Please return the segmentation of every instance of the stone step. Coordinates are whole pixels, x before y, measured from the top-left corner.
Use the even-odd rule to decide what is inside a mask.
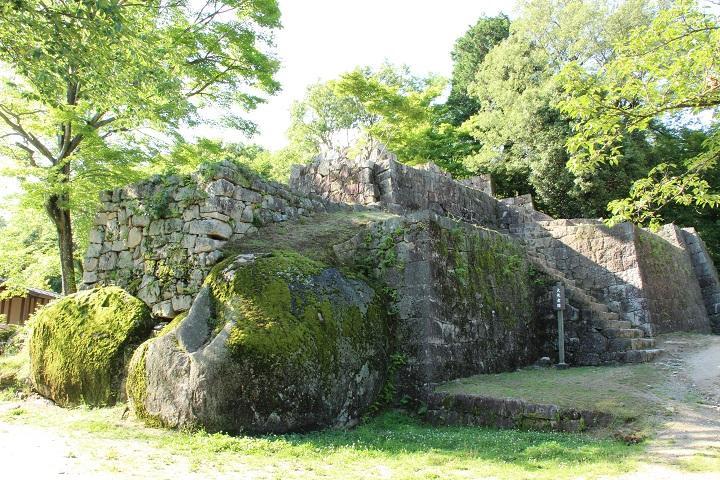
[[[603,330],[608,329],[631,329],[632,325],[630,321],[614,320],[600,320],[592,324],[596,327]]]
[[[641,363],[650,362],[662,354],[665,351],[661,349],[649,349],[645,350],[629,350],[622,352],[617,352],[615,355],[615,360],[622,363]]]
[[[613,338],[610,342],[610,350],[618,352],[622,352],[630,350],[644,350],[653,349],[655,346],[655,339],[651,338]]]
[[[602,333],[609,338],[639,338],[643,337],[643,331],[639,329],[629,328],[625,329],[605,329]]]
[[[609,311],[605,312],[601,312],[598,317],[603,321],[620,321],[620,317],[618,313],[617,313]],[[629,326],[627,327],[620,327],[623,328],[630,328]],[[628,324],[630,325],[629,321]]]

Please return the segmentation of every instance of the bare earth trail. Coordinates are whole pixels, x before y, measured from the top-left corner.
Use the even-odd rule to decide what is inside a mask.
[[[91,431],[68,431],[56,425],[42,425],[35,421],[0,421],[0,463],[4,478],[130,479],[135,478],[171,479],[246,478],[274,478],[282,474],[285,465],[279,464],[261,466],[249,464],[238,458],[226,465],[222,472],[209,470],[203,465],[192,465],[192,459],[167,447],[154,446],[130,434],[125,438],[109,438]],[[672,336],[660,345],[667,352],[655,363],[670,375],[666,384],[662,386],[662,396],[670,398],[665,404],[665,411],[654,412],[657,416],[657,435],[647,443],[647,453],[638,470],[630,474],[605,478],[617,480],[671,480],[720,480],[720,472],[695,472],[677,468],[685,462],[709,459],[717,464],[720,457],[720,336]],[[28,400],[0,403],[0,419],[16,409],[24,409],[29,412],[45,409],[59,409],[46,400],[34,398]],[[66,415],[83,415],[70,412]]]
[[[651,479],[655,480],[678,479],[690,480],[697,479],[720,479],[720,472],[707,473],[678,472],[667,465],[704,458],[717,459],[720,455],[720,336],[703,336],[686,339],[675,339],[662,342],[660,347],[667,351],[657,362],[670,368],[672,377],[668,384],[669,392],[676,400],[669,402],[666,412],[656,412],[661,419],[659,430],[648,446],[648,461],[654,463],[643,466],[638,472],[618,478],[625,480]]]

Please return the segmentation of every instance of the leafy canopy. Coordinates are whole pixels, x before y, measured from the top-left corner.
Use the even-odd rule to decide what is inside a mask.
[[[178,137],[178,127],[198,122],[211,107],[226,112],[217,122],[249,132],[255,127],[236,113],[257,106],[261,94],[277,92],[279,86],[273,77],[279,64],[268,52],[272,42],[272,30],[280,26],[277,0],[150,0],[139,2],[124,0],[13,0],[0,3],[0,157],[5,159],[2,173],[20,178],[27,193],[26,204],[45,209],[56,225],[60,239],[64,284],[74,290],[71,254],[72,236],[69,216],[76,222],[94,209],[98,191],[136,180],[168,142]],[[78,226],[82,232],[88,224],[85,217]]]
[[[418,164],[433,161],[452,171],[464,171],[460,165],[458,152],[462,144],[459,131],[444,120],[440,103],[447,81],[437,76],[419,77],[411,73],[407,67],[398,67],[387,64],[377,69],[361,68],[343,74],[337,79],[310,87],[304,100],[294,106],[289,136],[291,142],[287,150],[300,163],[305,163],[322,150],[348,150],[358,142],[375,141],[381,142],[398,155],[399,160],[411,164]]]
[[[493,173],[500,194],[533,193],[541,209],[557,217],[595,216],[603,213],[608,200],[626,195],[632,180],[645,173],[642,169],[647,161],[643,147],[628,150],[639,155],[630,170],[611,174],[602,170],[590,175],[581,175],[567,170],[566,164],[569,159],[565,144],[571,135],[570,120],[557,106],[564,92],[557,73],[570,61],[587,68],[596,68],[612,58],[614,41],[624,37],[628,30],[650,22],[657,7],[652,0],[629,0],[625,2],[566,0],[528,0],[520,3],[518,15],[510,27],[510,35],[485,55],[468,90],[479,108],[462,126],[462,130],[474,138],[480,147],[464,159],[467,170]],[[630,138],[631,142],[643,144],[643,138]]]
[[[681,0],[660,11],[650,24],[633,29],[627,37],[614,42],[616,54],[610,61],[595,70],[589,70],[575,62],[568,64],[563,71],[562,79],[567,96],[560,104],[562,111],[573,118],[574,135],[568,140],[568,148],[573,155],[569,167],[576,172],[591,172],[605,164],[617,165],[623,161],[623,140],[634,133],[651,130],[656,122],[679,125],[692,125],[698,114],[710,119],[709,135],[705,141],[703,151],[686,160],[675,161],[671,158],[657,165],[646,178],[638,180],[633,186],[629,198],[613,202],[610,206],[615,221],[631,220],[641,223],[660,224],[662,208],[672,203],[717,208],[720,204],[720,196],[717,183],[713,186],[710,182],[717,167],[720,154],[720,124],[717,119],[720,108],[720,22],[718,16],[701,9],[695,1]]]

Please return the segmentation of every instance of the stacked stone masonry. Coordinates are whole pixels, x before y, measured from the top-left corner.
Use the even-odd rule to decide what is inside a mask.
[[[717,334],[720,334],[720,282],[717,271],[708,252],[704,242],[693,228],[684,228],[681,233],[691,257],[692,263],[698,280],[707,314],[709,318],[712,331]]]
[[[717,325],[720,312],[720,286],[716,270],[697,234],[670,226],[655,234],[626,223],[610,228],[595,220],[553,220],[533,208],[531,198],[495,200],[488,178],[459,183],[435,167],[420,169],[401,164],[383,148],[369,148],[354,158],[333,155],[293,169],[289,186],[266,181],[228,162],[211,166],[191,176],[159,177],[101,195],[103,208],[96,219],[84,265],[84,287],[115,283],[148,303],[156,317],[171,318],[188,309],[212,266],[222,258],[228,242],[241,242],[247,235],[262,235],[263,225],[306,218],[311,222],[313,214],[334,209],[375,208],[395,213],[399,217],[375,225],[353,240],[334,246],[339,263],[372,259],[375,271],[395,291],[398,316],[397,341],[409,359],[405,372],[410,390],[466,375],[512,369],[533,362],[540,354],[553,354],[555,325],[546,295],[552,283],[562,281],[568,290],[566,345],[570,361],[577,364],[647,361],[657,355],[652,333],[678,330],[709,331],[711,319]]]
[[[112,284],[121,286],[151,307],[154,317],[171,318],[188,309],[212,266],[223,258],[223,247],[230,241],[238,241],[268,223],[285,221],[332,208],[327,202],[305,195],[297,195],[283,185],[267,181],[230,163],[220,163],[189,176],[155,177],[145,182],[103,193],[101,197],[103,208],[96,216],[84,262],[83,288]]]

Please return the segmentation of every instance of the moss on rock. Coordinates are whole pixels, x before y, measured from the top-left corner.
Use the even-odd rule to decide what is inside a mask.
[[[104,287],[69,295],[53,302],[41,310],[32,321],[30,338],[31,380],[34,388],[43,395],[64,406],[87,404],[93,406],[109,405],[117,402],[127,362],[135,347],[147,337],[152,327],[150,312],[145,304],[118,287]]]
[[[388,339],[385,309],[379,296],[364,282],[347,278],[338,270],[290,251],[277,251],[265,256],[243,255],[225,261],[213,269],[187,317],[165,336],[151,340],[133,360],[127,391],[138,417],[154,423],[155,419],[170,427],[201,427],[211,431],[286,432],[352,423],[373,401],[382,384],[387,352]]]

